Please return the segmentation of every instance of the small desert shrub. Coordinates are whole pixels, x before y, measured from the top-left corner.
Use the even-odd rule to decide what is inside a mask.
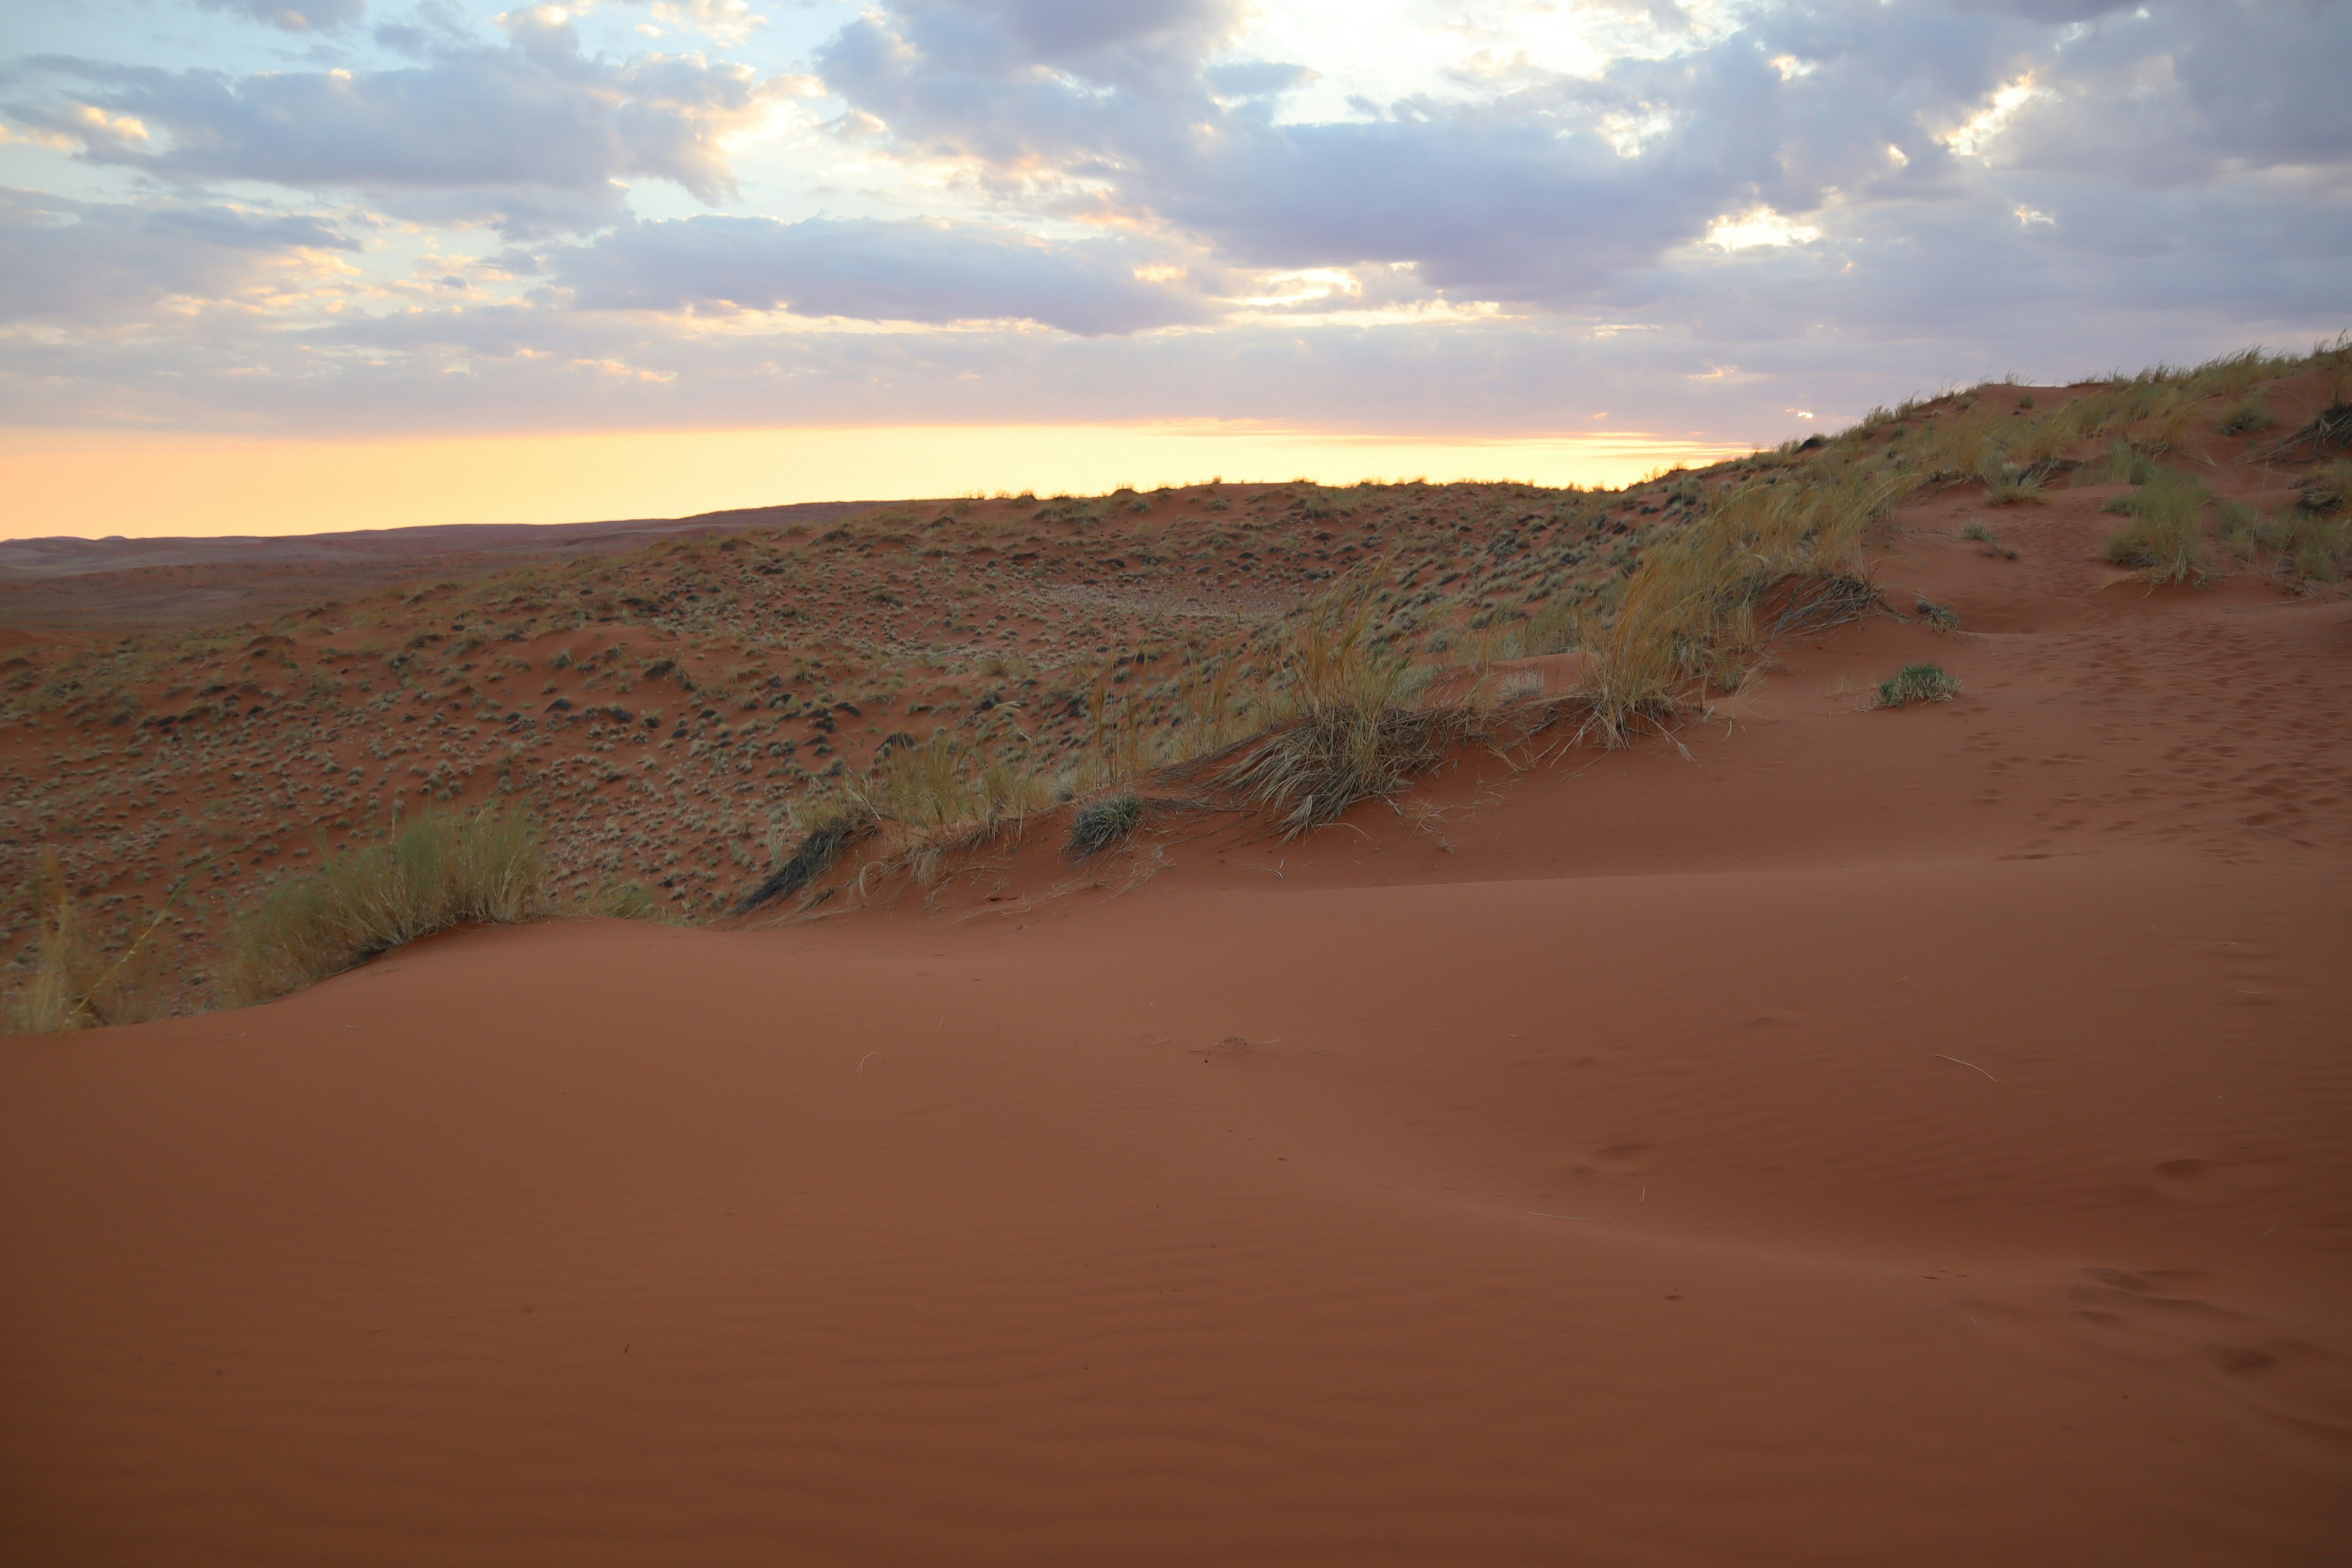
[[[62,1033],[91,1026],[144,1021],[169,1012],[169,989],[161,929],[171,900],[118,955],[104,952],[68,888],[66,876],[53,852],[43,854],[30,891],[37,931],[34,972],[9,999],[7,1028],[27,1034]]]
[[[1132,791],[1123,791],[1086,803],[1074,816],[1066,847],[1071,858],[1084,860],[1119,846],[1131,837],[1141,819],[1141,798]]]
[[[1960,536],[1963,540],[1991,545],[1999,545],[1997,535],[1982,520],[1972,519],[1962,527]]]
[[[2131,496],[2123,500],[2121,509],[2132,521],[2105,542],[2101,556],[2114,564],[2130,567],[2153,584],[2197,582],[2204,577],[2202,512],[2207,497],[2201,486],[2173,469],[2158,469]]]
[[[525,812],[510,805],[461,816],[425,815],[398,830],[385,842],[345,851],[320,868],[273,889],[234,932],[223,980],[225,1000],[245,1005],[283,995],[436,931],[469,922],[509,923],[529,919],[543,907],[543,864],[536,828]]]
[[[1962,690],[1960,682],[1948,672],[1934,663],[1916,663],[1904,668],[1878,687],[1874,706],[1889,709],[1899,708],[1916,702],[1949,700]]]
[[[1933,628],[1938,631],[1953,631],[1959,626],[1959,618],[1956,612],[1943,605],[1922,597],[1917,599],[1915,607],[1916,614]]]

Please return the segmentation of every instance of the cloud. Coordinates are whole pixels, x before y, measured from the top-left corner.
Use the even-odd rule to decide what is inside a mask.
[[[213,204],[154,207],[119,204],[89,204],[28,190],[0,190],[0,321],[52,321],[89,329],[143,316],[164,300],[215,301],[231,299],[282,277],[284,262],[315,251],[353,252],[357,246],[337,229],[312,216],[258,216]]]
[[[319,30],[335,30],[355,24],[364,14],[366,0],[197,0],[205,9],[238,14],[291,32],[304,33]]]
[[[781,87],[744,66],[690,56],[640,55],[616,64],[583,56],[575,29],[538,12],[509,15],[505,45],[441,44],[419,65],[387,69],[268,72],[237,77],[213,70],[168,70],[52,57],[23,62],[6,114],[20,124],[74,142],[90,163],[125,166],[182,184],[248,180],[309,190],[352,190],[387,194],[476,192],[478,208],[557,211],[572,223],[583,204],[611,221],[626,178],[667,179],[709,203],[728,197],[735,187],[723,138],[761,120]],[[37,97],[20,90],[37,79],[53,89]]]
[[[1475,434],[1580,427],[1602,405],[1614,426],[1776,437],[1796,405],[1832,422],[1938,382],[1997,374],[2069,374],[2322,335],[2347,325],[2341,258],[2352,249],[2352,104],[2333,83],[2352,47],[2352,5],[2239,0],[1760,0],[1735,6],[1616,5],[1630,51],[1572,73],[1504,49],[1509,68],[1424,72],[1430,91],[1340,100],[1349,54],[1245,60],[1239,0],[877,0],[816,50],[814,67],[847,109],[830,140],[766,142],[744,187],[793,208],[648,222],[623,198],[626,181],[666,180],[710,203],[735,199],[730,142],[773,114],[790,82],[691,54],[597,58],[551,13],[513,12],[501,39],[464,37],[437,11],[372,35],[400,68],[238,74],[48,60],[0,74],[0,99],[27,132],[143,179],[139,202],[102,206],[18,193],[0,216],[0,310],[17,322],[0,363],[0,416],[354,428],[1223,417]],[[365,231],[370,285],[340,310],[269,306],[277,279],[341,259]],[[246,180],[352,197],[335,220],[257,214],[205,188]],[[1487,44],[1540,6],[1445,1],[1418,7]],[[737,0],[678,0],[625,20],[724,25]],[[509,252],[435,233],[488,224],[514,237]],[[923,216],[806,218],[815,203]]]
[[[2043,89],[2020,106],[1988,153],[1996,162],[2020,166],[2103,173],[2126,182],[2158,185],[2245,177],[2257,171],[2293,166],[2352,169],[2352,96],[2341,91],[2342,61],[2352,58],[2352,5],[2295,4],[2252,5],[2242,0],[2207,0],[2109,20],[2056,55],[2037,84]]]
[[[800,316],[938,324],[1019,319],[1084,335],[1125,333],[1205,319],[1203,303],[1136,246],[1114,238],[1049,244],[1013,229],[928,222],[805,220],[798,223],[716,216],[625,226],[590,244],[559,252],[552,272],[590,310],[791,310]],[[1158,281],[1138,277],[1139,268],[1156,273]]]

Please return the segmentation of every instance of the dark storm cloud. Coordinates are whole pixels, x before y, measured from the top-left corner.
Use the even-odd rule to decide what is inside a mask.
[[[215,205],[138,206],[121,204],[88,204],[31,191],[0,189],[0,321],[40,319],[100,325],[137,315],[168,298],[211,301],[232,296],[262,279],[269,263],[304,250],[353,250],[353,243],[324,222],[305,216],[257,216]]]
[[[1148,282],[1135,277],[1136,267],[1154,258],[1117,239],[1049,245],[1014,230],[937,223],[811,220],[790,224],[757,217],[703,216],[625,226],[590,244],[560,253],[553,272],[590,309],[791,310],[801,316],[934,323],[1012,319],[1030,321],[1077,334],[1123,333],[1203,319],[1199,300],[1170,281]]]
[[[734,182],[719,137],[757,110],[768,89],[749,68],[688,57],[642,56],[616,64],[583,56],[572,26],[516,14],[503,46],[441,45],[418,65],[379,70],[271,72],[238,77],[210,70],[167,70],[53,57],[24,61],[6,82],[6,114],[18,123],[79,142],[82,157],[184,184],[249,180],[300,188],[397,193],[506,190],[565,195],[611,210],[623,178],[668,179],[707,201],[730,195]]]

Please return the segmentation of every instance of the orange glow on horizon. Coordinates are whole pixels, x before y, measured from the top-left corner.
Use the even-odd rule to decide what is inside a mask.
[[[1208,422],[1132,426],[1024,426],[609,433],[326,441],[107,431],[0,431],[0,537],[289,534],[450,523],[546,523],[684,516],[718,510],[818,500],[930,499],[1011,491],[1090,493],[1208,480],[1510,479],[1556,485],[1621,485],[1657,468],[1743,454],[1748,447],[1613,433],[1484,440],[1356,435]]]

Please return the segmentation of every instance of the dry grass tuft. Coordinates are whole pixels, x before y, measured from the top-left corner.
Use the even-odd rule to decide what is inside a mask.
[[[1643,724],[1664,726],[1678,711],[1684,690],[1698,682],[1733,689],[1759,657],[1764,637],[1815,629],[1859,617],[1878,601],[1864,560],[1864,533],[1912,481],[1851,462],[1789,471],[1717,490],[1699,521],[1651,550],[1628,583],[1615,621],[1596,638],[1586,733],[1607,745],[1623,744]],[[1770,625],[1759,632],[1759,614],[1769,614]]]
[[[68,888],[66,876],[54,853],[43,853],[30,892],[38,931],[34,973],[9,1000],[8,1026],[14,1032],[28,1034],[61,1033],[94,1026],[144,1021],[164,1016],[171,1008],[162,931],[171,899],[117,955],[104,952]]]
[[[2158,469],[2134,494],[2116,504],[2131,521],[2105,542],[2101,554],[2107,562],[2134,569],[2143,579],[2155,584],[2201,583],[2207,574],[2204,562],[2202,512],[2208,498],[2202,486],[2174,469]]]
[[[1129,839],[1141,821],[1142,801],[1133,790],[1122,790],[1087,803],[1075,813],[1066,849],[1072,859],[1086,860],[1116,847]]]
[[[382,843],[344,852],[318,870],[274,889],[235,932],[222,983],[224,999],[233,1005],[257,1003],[292,992],[430,933],[468,922],[509,923],[531,918],[544,910],[543,865],[536,826],[520,807],[488,808],[466,816],[423,816]]]
[[[1469,702],[1421,703],[1412,700],[1418,679],[1408,658],[1370,637],[1373,606],[1366,588],[1359,584],[1318,601],[1294,634],[1274,703],[1275,722],[1265,732],[1214,759],[1213,777],[1244,804],[1273,813],[1278,832],[1292,838],[1335,820],[1361,800],[1390,795],[1440,762],[1446,751],[1483,731],[1482,713]]]

